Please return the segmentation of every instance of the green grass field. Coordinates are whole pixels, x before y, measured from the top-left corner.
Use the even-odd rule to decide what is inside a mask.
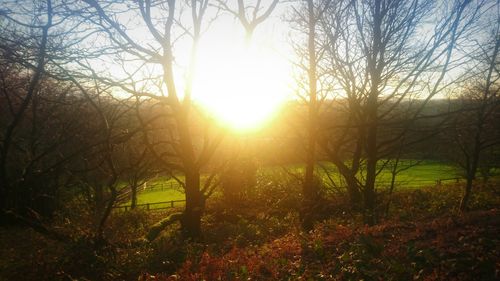
[[[402,171],[398,172],[394,183],[399,187],[404,188],[418,188],[424,186],[434,185],[439,180],[445,180],[442,182],[449,182],[449,181],[460,177],[460,171],[455,167],[446,163],[426,160],[418,163],[413,160],[404,160],[398,165],[398,169],[404,168]],[[383,188],[389,186],[392,178],[391,171],[391,166],[387,164],[377,177],[377,181],[376,184],[378,188]],[[338,184],[340,176],[336,173],[336,169],[332,167],[328,167],[328,170],[332,172],[333,176],[337,181]],[[323,174],[323,179],[328,178],[322,168]],[[359,177],[365,177],[362,172]]]
[[[185,198],[184,194],[180,191],[175,189],[159,189],[161,190],[156,190],[147,192],[143,192],[139,193],[138,200],[138,204],[154,203],[175,200],[184,200]]]
[[[395,182],[397,186],[405,188],[416,188],[435,184],[438,180],[449,179],[460,177],[458,169],[449,164],[441,162],[428,160],[417,162],[414,160],[403,160],[398,164],[398,169],[409,167],[398,172]],[[317,169],[317,173],[328,186],[333,181],[338,186],[342,186],[342,178],[333,164],[323,163],[319,163]],[[298,164],[285,167],[271,167],[259,172],[268,176],[274,173],[281,172],[300,174],[304,173],[304,166]],[[390,185],[391,177],[391,166],[387,164],[377,177],[377,187],[381,188]],[[364,173],[360,171],[359,177],[364,179]]]
[[[184,200],[185,196],[181,189],[179,185],[175,180],[161,177],[156,179],[155,179],[148,182],[145,189],[142,187],[138,192],[137,203],[138,205],[149,204],[154,204],[148,207],[151,209],[159,209],[166,208],[172,205],[169,203],[157,204],[163,202],[180,200]],[[175,207],[183,206],[185,204],[182,202],[175,202]],[[121,205],[121,207],[130,206],[131,202],[129,201]],[[140,206],[138,207],[146,208],[146,206]]]
[[[426,160],[399,173],[396,179],[396,184],[397,188],[418,188],[424,186],[434,185],[438,180],[455,178],[459,177],[459,171],[451,165],[446,163],[435,161]],[[175,180],[166,178],[159,178],[148,182],[146,189],[140,192],[138,198],[138,204],[156,203],[174,200],[183,200],[185,197],[179,185]],[[322,164],[317,169],[318,173],[327,184],[332,178],[338,185],[342,185],[340,177],[333,165],[329,164]],[[299,174],[303,173],[304,168],[303,165],[290,165],[286,167],[264,167],[260,169],[259,174],[272,175],[278,172],[283,172]],[[389,186],[391,178],[390,167],[388,166],[377,176],[377,184],[378,188],[383,188]],[[402,160],[399,167],[411,166],[415,164],[415,160]],[[152,208],[162,208],[166,204],[161,205],[153,205]],[[326,175],[325,168],[330,174],[330,178]],[[182,206],[182,203],[175,203],[175,206]],[[363,178],[363,172],[359,175]],[[129,201],[125,206],[130,204]],[[444,183],[450,181],[442,181]]]
[[[426,185],[434,184],[438,180],[456,178],[460,177],[459,170],[452,166],[441,162],[426,161],[421,163],[406,170],[401,171],[396,178],[396,182],[400,185],[404,187],[418,187]],[[380,181],[380,185],[388,184],[391,179],[391,175],[389,171],[385,172],[382,172],[377,179]]]

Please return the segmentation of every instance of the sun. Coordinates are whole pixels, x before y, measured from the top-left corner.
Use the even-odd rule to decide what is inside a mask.
[[[199,54],[198,64],[194,82],[193,91],[195,100],[202,104],[222,125],[237,131],[246,131],[258,129],[273,116],[288,97],[290,90],[289,67],[284,59],[271,50],[261,47],[242,45],[244,46],[229,46],[229,48],[223,48],[208,50]]]

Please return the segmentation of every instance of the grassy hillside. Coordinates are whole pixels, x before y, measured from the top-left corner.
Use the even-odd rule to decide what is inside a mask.
[[[396,187],[405,189],[433,185],[440,179],[448,179],[458,177],[458,170],[451,165],[446,163],[435,161],[426,160],[418,163],[414,160],[403,160],[399,165],[400,168],[410,167],[398,173],[396,180]],[[173,179],[163,178],[159,178],[148,182],[146,188],[140,191],[138,198],[138,204],[153,203],[184,199],[184,195],[181,187],[178,182]],[[303,165],[298,164],[285,166],[261,167],[257,173],[258,176],[272,176],[278,174],[289,176],[292,174],[301,175],[303,172]],[[334,180],[337,185],[342,186],[342,180],[335,167],[331,164],[321,163],[317,169],[318,174],[320,175],[326,186],[330,185],[330,180]],[[390,165],[386,165],[378,177],[377,183],[379,188],[383,188],[389,185],[391,178]],[[361,172],[360,177],[364,177]],[[327,170],[330,176],[327,176]]]

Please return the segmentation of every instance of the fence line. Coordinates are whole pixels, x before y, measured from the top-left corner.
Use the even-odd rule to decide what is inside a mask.
[[[170,181],[170,182],[157,183],[151,184],[149,187],[146,182],[141,189],[139,191],[143,193],[158,191],[168,190],[173,189],[178,189],[182,187],[179,183]],[[416,179],[406,180],[400,181],[396,180],[395,183],[408,182],[424,182],[440,184],[445,181],[456,181],[457,183],[461,180],[463,180],[463,178],[457,177],[453,177],[455,178],[432,179]],[[390,180],[384,180],[382,181],[378,181],[375,183],[380,184],[387,184],[391,182]]]
[[[412,187],[417,186],[422,186],[425,184],[434,184],[438,186],[445,182],[449,182],[452,181],[456,183],[460,183],[459,182],[464,180],[464,178],[458,177],[454,177],[452,178],[430,179],[411,179],[395,180],[394,183],[395,185],[400,186]],[[377,187],[381,187],[388,186],[391,184],[391,180],[377,180],[375,183]],[[342,183],[343,178],[340,177],[338,180]],[[336,184],[338,184],[337,178],[336,180],[335,178]],[[481,179],[478,177],[476,177],[476,179]]]
[[[169,182],[156,182],[150,185],[148,185],[148,182],[145,182],[140,190],[140,192],[145,192],[143,193],[158,191],[158,190],[163,191],[161,190],[176,189],[181,188],[181,185],[177,182],[171,181],[167,181]]]
[[[396,180],[394,184],[410,185],[411,187],[411,183],[415,182],[422,183],[434,183],[439,186],[442,182],[446,182],[453,181],[457,183],[464,179],[460,177],[454,177],[452,178],[432,179],[415,179],[399,180],[401,181]],[[377,181],[376,184],[389,184],[392,182],[389,180],[386,180],[382,181]]]
[[[144,209],[149,211],[152,210],[159,210],[173,208],[177,205],[180,205],[175,203],[185,203],[187,200],[169,200],[171,201],[166,201],[151,203],[137,204],[136,207],[138,209]],[[445,181],[454,181],[457,183],[464,179],[459,177],[455,177],[453,178],[446,178],[434,180],[410,180],[413,182],[417,181],[418,182],[435,182],[436,185],[441,185]],[[156,186],[152,187],[146,187],[140,192],[147,192],[147,190],[151,191],[158,190],[171,189],[175,186],[179,187],[178,183],[177,185],[172,182],[167,184],[163,184],[159,187]],[[113,209],[120,211],[127,211],[132,209],[130,205],[122,205],[113,207]],[[378,183],[384,182],[388,183],[391,181],[383,181]],[[164,206],[157,207],[162,204]]]
[[[171,200],[169,201],[158,202],[152,203],[136,204],[136,208],[138,209],[155,210],[160,210],[165,209],[174,208],[175,203],[183,203],[187,200]],[[120,211],[127,211],[132,209],[130,205],[123,205],[121,206],[114,206],[113,209]],[[166,206],[157,207],[158,205],[162,205],[163,204]]]

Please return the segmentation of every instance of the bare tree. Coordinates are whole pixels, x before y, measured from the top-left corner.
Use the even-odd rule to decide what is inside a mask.
[[[71,115],[72,110],[77,112],[86,102],[74,95],[75,86],[58,72],[59,66],[70,64],[75,58],[76,53],[70,53],[71,48],[82,41],[86,33],[80,33],[81,38],[76,36],[74,31],[80,24],[68,21],[69,15],[64,7],[66,2],[54,1],[23,1],[22,5],[17,1],[4,1],[0,13],[0,21],[1,29],[0,36],[2,104],[3,108],[0,147],[0,174],[1,210],[16,211],[16,199],[11,197],[25,188],[34,194],[38,193],[48,198],[61,187],[65,172],[64,166],[82,152],[85,148],[68,150],[82,124],[77,115]],[[45,192],[41,182],[46,187],[52,186],[53,192]],[[25,198],[31,198],[28,193]],[[93,57],[89,52],[88,57]],[[10,201],[10,206],[5,205]]]
[[[298,128],[294,128],[299,134],[299,138],[303,140],[305,164],[304,177],[302,181],[303,205],[301,209],[301,222],[304,229],[309,230],[312,228],[320,194],[320,183],[315,173],[318,156],[317,150],[320,116],[320,109],[324,104],[328,87],[323,78],[324,72],[320,64],[324,51],[324,44],[318,41],[322,40],[319,34],[319,21],[323,14],[327,9],[331,1],[320,1],[309,0],[305,1],[297,1],[298,3],[293,9],[293,13],[290,18],[297,33],[301,35],[293,39],[295,52],[298,59],[296,65],[302,76],[298,77],[298,96],[304,104],[305,114],[300,123],[294,122],[294,125],[298,125]]]
[[[273,0],[267,7],[263,7],[262,0],[248,1],[241,0],[237,0],[237,7],[234,8],[229,5],[227,0],[216,0],[219,6],[224,10],[230,13],[236,17],[240,22],[244,28],[246,32],[247,40],[250,40],[252,36],[254,31],[258,25],[264,22],[271,14],[278,4],[279,0]],[[263,12],[260,16],[259,14],[263,9]],[[254,2],[250,4],[247,2]]]
[[[319,188],[316,182],[314,182],[314,173],[316,158],[317,128],[318,103],[317,98],[317,52],[315,43],[316,39],[316,24],[318,19],[314,5],[313,0],[307,0],[307,6],[308,42],[307,44],[309,65],[308,70],[309,99],[308,110],[308,123],[307,128],[308,132],[306,164],[303,188],[304,201],[306,206],[304,209],[306,210],[311,208],[311,206],[319,194],[318,189]],[[306,214],[303,219],[303,225],[305,229],[312,229],[312,222],[310,216]],[[309,210],[305,213],[312,212]]]
[[[73,188],[71,170],[87,160],[96,163],[84,172],[99,170],[108,176],[107,180],[93,179],[98,183],[92,187],[101,198],[110,193],[112,199],[92,210],[99,214],[96,222],[95,241],[103,241],[103,233],[105,224],[118,194],[117,188],[120,174],[116,166],[114,152],[117,144],[122,143],[132,136],[134,132],[122,132],[117,134],[118,127],[116,123],[125,112],[111,107],[109,102],[96,101],[89,93],[89,81],[77,81],[65,68],[80,52],[68,52],[84,39],[73,36],[80,23],[69,24],[67,11],[63,3],[57,1],[33,2],[26,1],[23,6],[13,1],[6,2],[0,15],[0,20],[2,25],[0,49],[2,57],[0,68],[1,109],[2,109],[0,160],[0,179],[2,220],[5,213],[40,232],[61,241],[65,236],[51,230],[42,223],[43,218],[50,216],[55,208],[60,208],[59,194],[64,192],[63,188]],[[99,117],[95,125],[90,123],[91,116]],[[97,87],[97,94],[103,88]],[[93,108],[94,112],[90,113],[88,108]],[[92,126],[95,130],[85,130]],[[87,58],[92,58],[92,54],[88,54]],[[126,128],[122,123],[120,129]],[[104,103],[108,108],[101,107]],[[104,94],[99,97],[105,99]],[[85,31],[81,36],[85,37]]]
[[[464,193],[460,205],[461,212],[467,210],[475,181],[481,166],[489,153],[494,153],[494,147],[500,146],[500,132],[497,125],[500,112],[499,95],[500,87],[499,83],[500,75],[498,68],[499,60],[500,37],[499,32],[499,14],[492,19],[496,22],[486,43],[478,41],[473,57],[476,63],[469,72],[478,74],[465,82],[458,99],[453,102],[459,107],[451,122],[449,129],[444,131],[451,137],[453,151],[448,154],[459,166],[463,171],[466,182],[464,188]]]
[[[158,171],[157,167],[155,167],[152,156],[146,146],[140,141],[134,141],[126,144],[123,151],[128,155],[125,155],[125,166],[128,185],[130,189],[129,196],[124,197],[127,199],[130,198],[130,205],[131,209],[137,208],[139,188],[147,183]]]
[[[87,195],[87,201],[94,220],[93,239],[97,249],[106,243],[104,232],[113,208],[121,195],[131,187],[123,183],[134,177],[134,173],[130,171],[130,167],[125,163],[128,159],[125,154],[132,153],[131,149],[126,152],[122,149],[133,144],[131,140],[141,132],[138,121],[131,122],[131,118],[135,118],[135,106],[127,105],[127,101],[121,101],[116,99],[97,82],[93,88],[87,88],[82,85],[82,81],[78,81],[69,75],[69,77],[87,102],[81,113],[86,115],[86,125],[79,134],[77,142],[79,146],[88,148],[81,153],[80,161],[74,161],[68,168],[74,178],[78,179],[78,185]],[[140,165],[143,159],[139,158],[135,163]]]
[[[401,139],[421,115],[425,105],[451,81],[444,79],[449,70],[463,61],[459,55],[453,55],[455,47],[469,30],[484,3],[481,1],[473,5],[468,0],[438,5],[433,1],[392,1],[375,0],[371,1],[338,1],[332,5],[322,20],[322,31],[328,39],[327,57],[331,75],[342,89],[339,93],[346,98],[344,105],[349,115],[344,124],[335,124],[335,135],[323,138],[322,146],[345,179],[352,191],[360,190],[362,194],[364,221],[370,225],[375,224],[376,190],[376,180],[380,170],[378,163],[385,151]],[[398,132],[388,136],[381,134],[381,128],[390,124],[399,105],[410,97],[419,94],[421,101],[413,110],[411,118],[401,126]],[[441,20],[429,22],[429,16],[435,17],[440,12]]]
[[[163,127],[165,133],[161,141],[148,128],[147,122],[144,122],[144,139],[148,144],[149,149],[158,162],[162,164],[167,174],[178,179],[184,188],[186,197],[186,207],[181,217],[181,228],[185,237],[198,237],[201,232],[201,217],[204,211],[206,198],[215,191],[211,179],[202,184],[200,178],[202,171],[207,168],[211,159],[224,137],[224,130],[208,132],[215,126],[202,125],[203,116],[193,103],[192,90],[193,77],[196,66],[196,55],[203,32],[213,19],[211,15],[217,16],[219,12],[209,13],[209,0],[175,1],[174,0],[156,1],[144,0],[123,2],[86,0],[86,10],[79,16],[97,29],[98,33],[104,35],[109,44],[104,48],[118,50],[116,57],[125,75],[120,78],[113,78],[108,75],[104,75],[93,65],[87,62],[81,62],[82,73],[90,74],[98,78],[100,82],[113,86],[123,92],[136,96],[139,104],[163,108],[161,113],[169,125]],[[177,72],[181,72],[179,57],[187,57],[183,93],[179,92],[181,80],[175,78]],[[181,49],[190,49],[186,54],[175,47],[182,44]],[[189,17],[184,13],[187,9]],[[137,68],[128,72],[129,68]],[[139,116],[141,120],[146,121],[143,117]],[[184,178],[177,177],[180,173]]]
[[[40,36],[33,36],[28,39],[30,43],[37,46],[34,50],[33,57],[23,60],[23,62],[29,61],[34,67],[24,92],[17,96],[15,92],[10,90],[6,84],[8,79],[16,79],[12,77],[3,76],[3,98],[7,103],[7,109],[10,115],[1,135],[0,158],[0,209],[2,220],[9,206],[7,201],[9,197],[8,193],[12,187],[12,182],[9,178],[8,169],[11,151],[13,146],[15,145],[16,131],[25,117],[40,87],[40,82],[43,78],[47,56],[47,49],[49,34],[49,30],[53,25],[52,16],[53,18],[52,1],[49,0],[44,3],[36,4],[32,6],[36,12],[30,20],[32,21],[24,22],[11,16],[11,11],[7,9],[1,11],[0,16],[5,29],[2,35],[0,49],[4,57],[11,58],[17,62],[20,62],[16,57],[20,55],[17,51],[21,48],[12,40],[7,37],[14,35],[8,31],[15,32],[15,27],[19,26],[28,32],[23,35],[27,36],[30,32]],[[6,68],[1,70],[6,76]]]

